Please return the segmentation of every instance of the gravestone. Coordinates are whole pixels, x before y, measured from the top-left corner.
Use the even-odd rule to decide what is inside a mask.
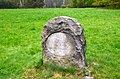
[[[75,67],[73,68],[79,69],[84,68],[86,65],[86,59],[85,55],[86,51],[86,42],[85,37],[83,32],[83,28],[80,23],[77,22],[76,19],[64,16],[59,16],[61,17],[56,17],[48,21],[48,22],[44,27],[42,34],[42,53],[43,63],[46,64],[53,64],[61,67],[68,68]]]

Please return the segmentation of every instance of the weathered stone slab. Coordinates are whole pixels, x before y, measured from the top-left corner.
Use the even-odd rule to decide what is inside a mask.
[[[59,16],[61,17],[52,18],[54,19],[49,20],[47,24],[46,24],[42,33],[42,53],[43,63],[48,64],[53,64],[59,66],[61,66],[65,68],[69,68],[73,67],[78,69],[79,68],[84,68],[86,65],[86,59],[85,55],[86,49],[86,41],[83,33],[83,29],[80,23],[79,23],[74,19],[69,17],[63,16]]]
[[[54,33],[48,37],[50,38],[47,39],[46,46],[47,50],[51,53],[57,56],[61,57],[66,56],[71,54],[71,52],[75,53],[75,43],[73,38],[69,35],[64,33],[58,32],[59,33]]]

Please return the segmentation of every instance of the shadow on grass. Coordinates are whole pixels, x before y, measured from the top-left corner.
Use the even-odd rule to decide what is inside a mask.
[[[37,69],[44,70],[44,69],[54,71],[63,72],[61,73],[65,73],[76,74],[74,73],[78,72],[78,70],[74,68],[66,68],[54,65],[54,64],[49,65],[47,64],[43,64],[42,58],[35,67],[34,65],[34,67]]]

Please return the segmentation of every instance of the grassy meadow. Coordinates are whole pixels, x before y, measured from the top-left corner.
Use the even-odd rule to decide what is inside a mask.
[[[105,9],[87,8],[79,8],[75,9],[74,7],[73,9],[67,8],[63,9],[59,9],[55,8],[57,9],[0,9],[0,79],[33,79],[31,78],[38,79],[80,79],[87,75],[95,77],[95,79],[120,79],[120,10]],[[44,26],[47,22],[50,19],[57,16],[67,16],[75,18],[83,25],[84,29],[84,33],[86,37],[87,43],[87,50],[86,55],[87,59],[87,63],[89,67],[89,73],[81,74],[79,71],[75,72],[72,70],[66,70],[58,68],[56,68],[53,66],[47,66],[41,65],[42,52],[41,41],[42,41],[41,37],[41,33]]]

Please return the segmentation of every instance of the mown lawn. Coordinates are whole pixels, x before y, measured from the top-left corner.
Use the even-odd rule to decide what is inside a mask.
[[[42,51],[41,44],[41,33],[44,26],[47,22],[50,19],[57,16],[67,16],[75,18],[82,24],[84,28],[84,32],[87,40],[87,50],[86,54],[87,58],[87,63],[90,67],[89,69],[90,73],[83,75],[88,75],[93,76],[97,79],[120,79],[120,10],[103,9],[87,8],[75,9],[71,9],[67,8],[69,9],[1,9],[0,12],[0,79],[32,79],[33,77],[37,79],[50,79],[54,78],[71,79],[79,79],[84,76],[82,75],[78,72],[72,73],[74,71],[70,70],[71,71],[67,72],[65,70],[59,69],[55,69],[55,67],[45,66],[41,66],[41,55]]]

